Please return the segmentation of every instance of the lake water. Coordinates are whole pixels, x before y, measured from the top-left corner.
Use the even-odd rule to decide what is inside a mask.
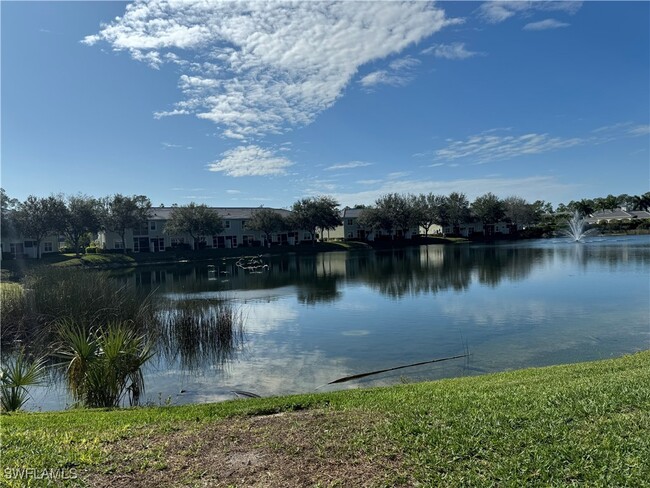
[[[255,274],[237,267],[234,260],[160,268],[138,269],[116,279],[130,280],[162,297],[174,300],[189,298],[200,300],[228,299],[243,316],[245,333],[235,349],[216,361],[210,356],[190,362],[182,354],[157,356],[146,368],[146,400],[157,404],[169,398],[172,404],[216,401],[234,398],[232,390],[243,390],[264,396],[394,384],[403,381],[419,381],[613,357],[650,348],[650,236],[594,238],[579,244],[562,239],[483,244],[434,245],[379,252],[361,251],[264,258],[268,267]],[[30,409],[64,409],[70,401],[61,385],[34,389]],[[336,385],[324,386],[329,382],[345,376],[468,353],[469,357],[394,371]]]

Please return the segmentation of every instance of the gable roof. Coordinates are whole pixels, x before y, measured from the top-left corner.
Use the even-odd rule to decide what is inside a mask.
[[[224,220],[233,219],[247,219],[251,218],[254,212],[261,209],[258,207],[208,207],[211,209],[216,211]],[[151,209],[149,220],[169,220],[171,217],[171,213],[175,207],[155,207]],[[291,213],[290,211],[283,209],[279,209],[263,207],[276,212],[284,217],[288,217]]]

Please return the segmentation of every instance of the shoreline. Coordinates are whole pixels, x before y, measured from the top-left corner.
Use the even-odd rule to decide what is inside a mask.
[[[650,467],[645,461],[650,455],[650,349],[619,358],[393,386],[203,404],[11,414],[2,416],[2,454],[8,486],[20,486],[23,480],[7,479],[7,469],[34,468],[67,471],[92,486],[173,486],[184,484],[283,486],[311,484],[396,485],[431,484],[489,486],[496,484],[520,484],[563,485],[577,482],[591,486],[648,486]]]

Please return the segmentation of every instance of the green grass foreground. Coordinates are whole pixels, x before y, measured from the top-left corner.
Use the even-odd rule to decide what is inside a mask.
[[[243,449],[246,435],[256,434],[249,451],[265,449],[267,464],[274,453],[283,459],[282,475],[291,471],[292,462],[299,462],[302,476],[314,462],[320,467],[308,478],[301,478],[307,486],[356,486],[361,479],[364,485],[487,486],[650,486],[650,350],[615,359],[381,388],[259,399],[249,399],[213,404],[109,410],[83,410],[48,413],[21,413],[2,416],[2,471],[0,483],[23,487],[26,482],[6,478],[7,468],[75,469],[80,479],[65,482],[100,486],[127,472],[135,486],[165,485],[204,486],[211,472],[209,459],[232,456],[233,446]],[[211,486],[281,486],[284,478],[246,478],[241,472],[236,479],[212,478]],[[362,477],[351,480],[351,470],[366,467]],[[274,425],[283,422],[281,435],[273,434]],[[45,481],[30,479],[34,487]],[[223,432],[212,438],[210,432]],[[266,466],[266,477],[273,469]],[[191,464],[198,457],[199,465]]]

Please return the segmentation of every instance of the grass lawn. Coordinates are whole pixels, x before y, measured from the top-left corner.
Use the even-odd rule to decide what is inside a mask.
[[[79,476],[60,484],[98,486],[416,486],[650,486],[650,350],[616,359],[390,387],[174,407],[148,407],[107,411],[80,410],[50,413],[21,413],[2,416],[2,483],[23,487],[27,481],[7,478],[14,468],[53,469],[55,473]],[[32,476],[29,480],[34,487],[47,483]]]

